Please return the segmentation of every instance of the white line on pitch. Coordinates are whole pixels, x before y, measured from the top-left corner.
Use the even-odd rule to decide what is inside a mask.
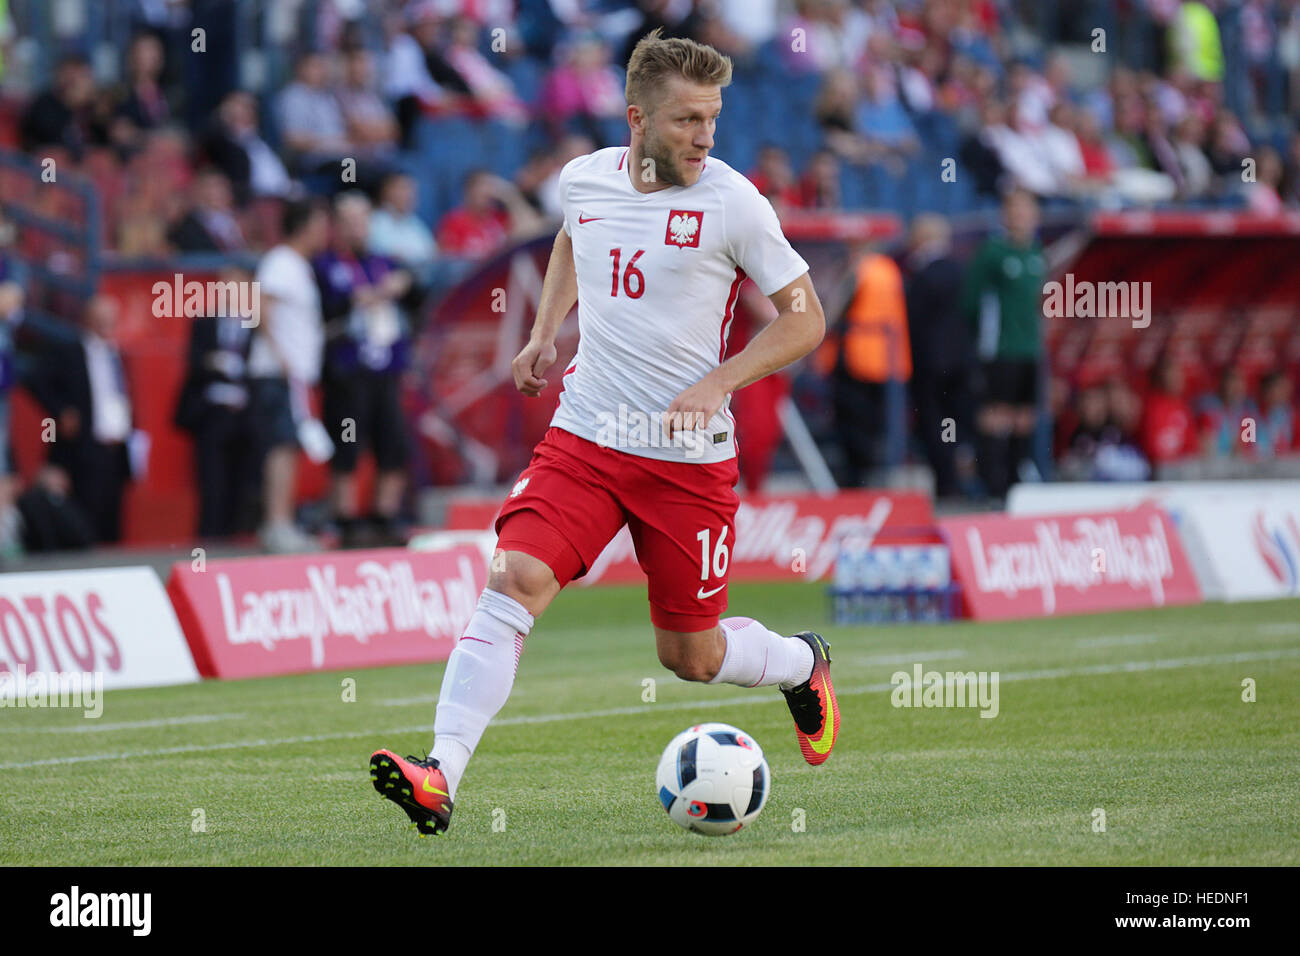
[[[386,707],[396,707],[420,704],[426,704],[435,703],[438,698],[436,694],[430,695],[429,694],[402,698],[390,698],[377,701],[375,705]]]
[[[48,758],[40,760],[0,764],[0,771],[46,766],[298,744],[371,737],[431,732],[432,724],[424,724],[380,730],[364,730],[282,738],[181,746],[142,751]],[[1164,670],[1216,664],[1253,662],[1300,657],[1300,647],[1262,651],[1251,651],[1228,654],[1128,662],[1077,668],[1065,668],[1000,674],[1001,682]],[[770,695],[738,695],[732,698],[650,704],[583,712],[542,715],[525,715],[495,720],[493,726],[525,725],[604,717],[643,714],[671,710],[701,710],[773,702]],[[896,686],[890,682],[838,689],[838,697],[889,691]]]
[[[97,720],[87,718],[84,723],[73,725],[52,727],[6,728],[4,733],[77,733],[110,731],[209,723],[243,718],[245,714],[209,714],[205,715],[193,715],[165,718],[158,718],[126,722],[102,723]]]
[[[968,653],[965,649],[952,649],[948,650],[927,651],[907,653],[887,654],[847,658],[854,665],[866,666],[900,664],[957,658],[964,656]]]
[[[1146,644],[1158,641],[1160,637],[1154,634],[1126,634],[1124,635],[1108,635],[1080,638],[1076,640],[1076,646],[1083,647],[1128,646]]]

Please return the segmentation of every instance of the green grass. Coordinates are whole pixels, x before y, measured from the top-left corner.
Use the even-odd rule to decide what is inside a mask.
[[[832,642],[843,719],[840,741],[827,765],[811,769],[799,756],[788,714],[776,690],[686,684],[658,666],[640,588],[566,591],[532,634],[511,699],[470,764],[448,835],[418,840],[400,810],[373,793],[366,768],[370,750],[427,751],[441,664],[109,693],[98,722],[66,710],[0,710],[0,863],[29,865],[250,864],[622,864],[689,865],[851,864],[1296,865],[1300,860],[1300,605],[1297,601],[1196,607],[1000,624],[858,628],[829,628],[820,585],[733,585],[730,607],[785,632],[818,625]],[[721,840],[690,835],[670,823],[655,797],[653,775],[660,751],[674,733],[701,719],[740,725],[763,745],[773,772],[772,798],[753,827]],[[975,709],[895,709],[883,684],[919,659],[927,670],[1000,671],[1000,715],[983,720]],[[213,714],[218,720],[138,727],[114,725]],[[1242,702],[1242,679],[1257,681],[1257,702]],[[642,703],[645,678],[656,679],[657,702]],[[342,701],[345,677],[355,678],[357,702]],[[1105,809],[1106,833],[1093,832],[1092,811]],[[194,833],[195,810],[203,810],[207,831]],[[804,832],[791,828],[796,809],[803,810]]]

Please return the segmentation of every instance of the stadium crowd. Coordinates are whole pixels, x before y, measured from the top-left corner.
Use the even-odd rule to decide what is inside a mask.
[[[1042,251],[1034,232],[1040,210],[1166,204],[1236,208],[1265,216],[1300,204],[1300,134],[1278,118],[1300,113],[1300,3],[1295,0],[1151,0],[1097,5],[1109,33],[1073,4],[972,0],[317,0],[283,4],[258,23],[265,62],[261,82],[240,85],[238,5],[134,2],[120,69],[108,69],[82,44],[47,50],[24,92],[12,83],[19,30],[7,28],[0,138],[31,158],[83,173],[100,193],[100,245],[117,261],[215,255],[235,278],[259,277],[290,336],[251,335],[217,319],[195,323],[188,378],[175,420],[194,434],[203,536],[248,529],[240,500],[261,494],[263,543],[274,551],[311,546],[292,518],[293,449],[313,440],[302,433],[301,390],[323,385],[326,423],[357,420],[382,472],[369,526],[351,480],[355,454],[334,458],[333,512],[346,541],[399,537],[406,441],[395,393],[424,298],[509,242],[555,228],[559,169],[573,156],[626,140],[621,65],[634,42],[655,27],[713,44],[737,62],[715,152],[748,175],[777,209],[885,209],[909,220],[909,241],[895,259],[875,253],[856,266],[859,289],[819,366],[831,383],[846,485],[861,483],[881,456],[863,422],[880,420],[885,380],[910,379],[913,438],[934,469],[939,494],[1002,494],[1023,473],[1040,398]],[[66,312],[48,290],[38,302],[23,280],[25,263],[60,253],[27,245],[4,250],[0,291],[2,388],[21,384],[87,445],[75,460],[50,461],[26,490],[42,501],[21,511],[28,527],[80,505],[79,525],[27,543],[116,541],[122,486],[131,476],[130,410],[123,366],[112,345],[112,303],[96,295],[81,306],[80,352],[70,357],[45,350],[17,374],[23,306]],[[1229,368],[1214,395],[1185,396],[1176,363],[1164,362],[1140,395],[1126,379],[1069,382],[1049,389],[1063,474],[1145,478],[1153,465],[1187,455],[1271,456],[1296,448],[1293,383],[1281,369],[1249,381]],[[967,264],[952,256],[948,216],[1001,208],[1005,227]],[[889,348],[854,339],[854,313],[884,304],[893,324]],[[10,478],[0,499],[0,549],[16,550],[18,485]],[[997,342],[978,342],[980,302],[993,294],[1006,317]],[[1012,258],[1025,266],[1023,283],[998,283],[993,265]],[[214,53],[191,56],[192,30],[201,19]],[[1260,427],[1247,446],[1232,436],[1252,410]],[[950,190],[938,171],[954,156],[964,172]],[[974,443],[937,438],[950,417]]]

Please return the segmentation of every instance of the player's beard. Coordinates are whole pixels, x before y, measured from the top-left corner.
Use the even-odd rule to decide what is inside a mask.
[[[652,128],[647,131],[642,150],[642,159],[650,159],[657,179],[674,186],[683,187],[689,186],[682,171],[673,158],[671,149],[661,141]]]

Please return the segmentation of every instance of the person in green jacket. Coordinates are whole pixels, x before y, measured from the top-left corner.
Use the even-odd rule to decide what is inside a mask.
[[[1030,192],[1016,188],[1005,195],[1002,208],[1004,231],[985,240],[969,265],[963,291],[963,307],[972,326],[978,363],[977,465],[988,492],[993,499],[1004,499],[1028,454],[1036,421],[1040,373],[1042,300],[1045,266],[1042,248],[1036,237],[1039,220],[1038,202]]]

